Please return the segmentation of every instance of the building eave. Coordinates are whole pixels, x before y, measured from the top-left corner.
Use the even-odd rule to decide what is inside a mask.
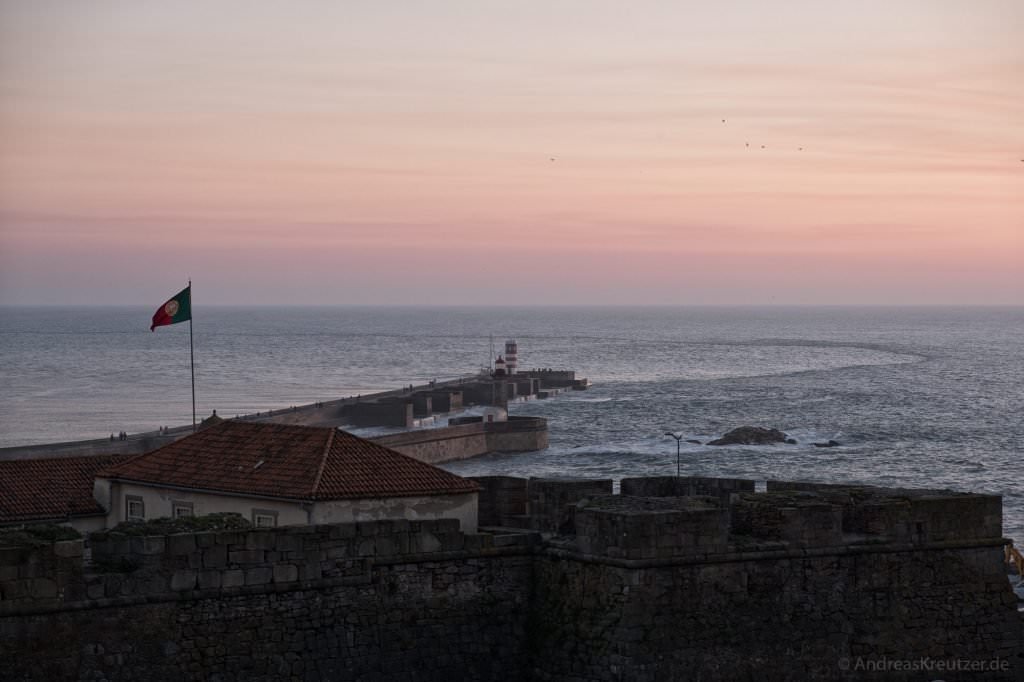
[[[118,476],[103,476],[99,478],[113,482],[129,483],[137,485],[187,492],[210,494],[215,495],[269,500],[291,502],[299,504],[305,504],[317,501],[310,497],[299,497],[270,495],[263,493],[246,492],[213,488],[195,487],[155,482]]]

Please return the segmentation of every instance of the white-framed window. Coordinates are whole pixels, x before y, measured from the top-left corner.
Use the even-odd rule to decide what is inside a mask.
[[[145,518],[145,513],[144,502],[141,496],[125,495],[125,518],[128,520],[141,520]]]
[[[252,514],[252,522],[255,527],[277,527],[278,513],[277,511],[259,509],[253,509]]]
[[[172,501],[172,517],[175,518],[190,517],[194,515],[194,503],[179,501]]]

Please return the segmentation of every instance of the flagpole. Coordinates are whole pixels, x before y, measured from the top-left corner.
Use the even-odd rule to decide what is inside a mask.
[[[190,362],[192,390],[192,405],[193,427],[193,433],[196,433],[196,412],[195,389],[194,364],[193,321],[191,287],[191,280],[190,277],[188,282],[189,298],[189,308],[190,338]]]

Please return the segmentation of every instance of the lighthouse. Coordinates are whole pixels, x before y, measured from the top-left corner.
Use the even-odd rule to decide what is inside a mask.
[[[505,360],[499,355],[494,363],[494,370],[493,375],[496,377],[502,377],[506,376],[507,372],[507,364]]]
[[[511,339],[506,341],[505,346],[505,360],[507,373],[510,375],[515,374],[517,369],[517,353],[518,349],[516,339]]]

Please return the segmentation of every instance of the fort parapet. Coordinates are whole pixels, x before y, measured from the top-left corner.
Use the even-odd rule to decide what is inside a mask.
[[[582,680],[755,679],[801,680],[922,679],[921,668],[884,666],[884,661],[969,661],[970,670],[941,669],[941,679],[1020,679],[1024,674],[1024,628],[1002,564],[1001,499],[990,495],[771,482],[766,493],[752,493],[753,482],[734,479],[631,479],[613,496],[610,480],[480,478],[480,533],[461,533],[457,521],[395,521],[142,537],[103,533],[40,548],[0,548],[0,666],[11,679],[237,679]]]

